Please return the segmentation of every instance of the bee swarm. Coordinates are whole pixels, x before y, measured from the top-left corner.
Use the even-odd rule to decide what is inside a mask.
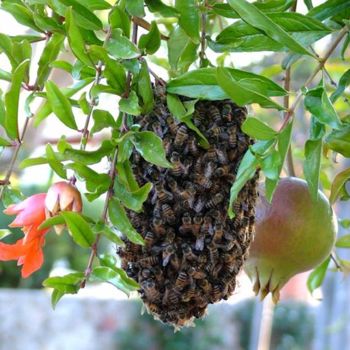
[[[193,119],[194,123],[205,136],[212,147],[206,150],[198,146],[198,136],[184,124],[176,121],[167,108],[165,94],[160,92],[159,85],[155,90],[155,108],[150,114],[140,117],[137,123],[141,125],[141,130],[154,131],[163,141],[167,156],[174,165],[172,169],[164,169],[148,163],[135,151],[132,155],[133,171],[140,186],[151,181],[154,186],[142,213],[128,212],[131,222],[145,240],[145,246],[140,246],[127,241],[125,247],[119,250],[123,268],[131,278],[135,279],[141,286],[140,293],[147,310],[160,320],[178,327],[191,324],[194,319],[204,316],[208,305],[229,297],[236,288],[236,276],[243,265],[252,236],[254,224],[254,210],[256,195],[256,177],[248,182],[242,190],[234,207],[235,219],[231,220],[227,217],[227,210],[230,188],[235,179],[239,164],[245,152],[253,141],[241,131],[241,125],[246,116],[246,109],[237,106],[229,101],[201,101],[197,103]]]

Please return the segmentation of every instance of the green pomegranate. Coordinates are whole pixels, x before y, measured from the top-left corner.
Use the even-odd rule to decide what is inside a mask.
[[[313,200],[308,189],[308,185],[304,180],[292,177],[288,177],[280,180],[271,204],[266,199],[261,192],[256,207],[256,216],[255,237],[250,247],[249,255],[244,268],[254,285],[253,289],[256,294],[260,294],[262,300],[270,291],[275,304],[279,299],[279,291],[287,282],[294,275],[314,268],[324,261],[330,254],[335,241],[337,226],[336,220],[331,207],[325,195],[319,191],[317,200]]]

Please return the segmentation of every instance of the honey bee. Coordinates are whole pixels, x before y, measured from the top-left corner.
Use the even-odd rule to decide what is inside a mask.
[[[210,130],[210,136],[212,137],[219,138],[220,136],[226,134],[224,133],[225,129],[223,127],[217,126],[215,123],[212,128]]]
[[[168,185],[171,190],[174,193],[172,194],[178,195],[176,194],[180,192],[179,189],[178,185],[175,179],[169,176],[168,179]]]
[[[175,213],[174,212],[168,204],[163,204],[162,206],[162,210],[163,216],[166,222],[168,222],[170,224],[174,224],[176,221]]]
[[[212,185],[212,181],[208,178],[199,173],[195,173],[194,176],[194,182],[199,185],[207,189],[209,189]]]
[[[225,151],[221,149],[216,149],[216,152],[217,158],[220,164],[227,164],[228,162],[228,157],[226,151]]]
[[[194,254],[191,248],[187,243],[183,243],[181,247],[182,247],[183,257],[186,262],[186,260],[190,261],[194,261],[198,260],[198,259],[197,255]]]
[[[210,294],[212,290],[212,285],[209,283],[207,279],[202,279],[197,282],[197,283],[200,288],[205,292],[203,293]]]
[[[213,242],[212,242],[208,245],[209,255],[210,261],[214,264],[215,264],[219,257],[219,252],[217,248],[217,245]]]
[[[236,148],[228,150],[227,155],[230,162],[232,162],[236,160],[238,153]]]
[[[155,133],[161,138],[163,137],[163,131],[161,125],[159,121],[157,121],[152,123],[152,128]]]
[[[206,203],[206,208],[212,208],[216,206],[221,203],[224,199],[224,197],[222,193],[217,193],[213,198]]]
[[[216,302],[216,301],[220,300],[223,293],[221,284],[215,284],[213,287],[211,295],[211,300],[212,302]]]
[[[179,228],[179,232],[182,234],[191,233],[192,231],[192,219],[189,214],[190,213],[185,213],[183,217],[182,218],[182,224]]]
[[[195,215],[196,216],[193,219],[192,232],[196,237],[200,231],[203,220],[202,216],[198,215]]]
[[[173,164],[173,168],[171,169],[171,173],[175,176],[181,176],[183,173],[184,168],[181,162],[179,153],[177,152],[173,152],[170,159],[172,164]]]
[[[162,256],[162,266],[164,267],[168,265],[173,255],[176,251],[173,245],[167,245],[163,251]]]
[[[145,304],[147,309],[148,313],[156,314],[160,314],[161,312],[161,311],[160,307],[153,303],[147,303],[149,304]]]
[[[164,294],[162,302],[163,304],[164,305],[170,304],[175,306],[178,301],[180,296],[180,294],[176,289],[167,287]]]
[[[234,124],[229,130],[229,137],[228,141],[229,147],[234,148],[238,147],[237,146],[237,128]]]
[[[182,125],[182,126],[178,128],[174,141],[174,146],[177,148],[181,147],[183,143],[187,140],[188,136],[188,131],[186,126],[184,125]]]
[[[141,281],[145,280],[150,278],[151,274],[151,270],[146,268],[145,269],[141,269],[138,274],[138,280]]]
[[[151,256],[147,257],[140,259],[137,263],[140,267],[145,268],[149,268],[155,265],[157,265],[159,264],[159,260],[157,256]]]
[[[204,172],[204,177],[208,179],[212,176],[215,171],[215,166],[213,162],[209,162],[205,165]]]
[[[189,188],[187,188],[180,192],[179,195],[183,200],[195,199],[194,198],[194,197],[196,193],[196,189],[193,187]]]
[[[215,175],[219,177],[225,176],[229,174],[230,172],[230,166],[228,165],[224,165],[220,167],[215,170]]]
[[[141,287],[145,296],[146,296],[149,301],[154,302],[159,301],[160,299],[161,294],[160,293],[156,288],[155,282],[151,280],[147,280],[141,283]]]
[[[192,266],[188,269],[188,273],[191,278],[198,280],[205,279],[207,277],[206,273],[198,269],[193,266]]]
[[[171,139],[169,135],[165,135],[163,139],[163,147],[166,153],[166,155],[169,155],[171,153],[172,149],[172,143]]]
[[[217,123],[221,122],[222,119],[221,116],[219,109],[215,106],[214,105],[210,105],[209,109],[209,113],[210,115],[213,119],[215,123]]]
[[[214,226],[214,230],[213,241],[216,243],[220,241],[221,241],[222,238],[224,233],[223,224],[219,223],[216,223]]]
[[[197,156],[199,153],[199,149],[197,143],[197,142],[194,136],[190,136],[188,142],[188,149],[190,153],[194,156]]]
[[[193,208],[196,213],[200,213],[203,209],[205,207],[205,203],[203,198],[199,197],[197,201],[195,203],[193,207]]]
[[[181,297],[181,301],[184,302],[188,302],[192,300],[195,296],[196,294],[196,290],[195,285],[193,282],[188,289],[184,292],[182,292]]]
[[[152,245],[153,245],[155,241],[155,237],[153,232],[149,231],[148,231],[145,236],[144,240],[146,249],[150,249]]]
[[[171,133],[171,134],[176,135],[178,128],[177,124],[175,122],[174,118],[172,116],[168,116],[166,119],[167,124]]]
[[[152,228],[155,233],[160,236],[164,235],[166,232],[164,225],[164,223],[162,219],[155,217],[152,221]]]
[[[217,152],[215,147],[211,146],[207,151],[206,156],[206,160],[210,161],[214,161],[213,162],[217,160]]]
[[[222,108],[222,116],[225,121],[231,122],[232,120],[232,109],[230,104],[224,104]]]
[[[200,295],[196,295],[195,299],[194,300],[194,304],[195,304],[197,308],[206,308],[208,304],[208,301],[204,296]]]
[[[193,115],[194,123],[197,127],[201,125],[205,122],[206,118],[206,107],[202,104],[197,104],[196,107],[196,109]]]
[[[186,272],[182,271],[178,274],[178,276],[175,281],[175,288],[180,291],[184,289],[190,282],[190,280],[189,276]]]
[[[207,235],[207,234],[211,234],[212,230],[212,218],[210,216],[206,215],[203,220],[202,227],[201,225],[201,230],[200,230],[202,234]]]
[[[162,204],[169,202],[171,202],[173,199],[173,194],[170,192],[164,189],[164,187],[161,183],[157,183],[159,184],[156,184],[156,191],[159,202]]]

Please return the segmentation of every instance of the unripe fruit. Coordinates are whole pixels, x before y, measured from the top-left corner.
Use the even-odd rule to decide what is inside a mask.
[[[73,185],[65,181],[61,181],[54,184],[50,187],[47,193],[45,200],[45,205],[46,219],[58,215],[62,211],[67,211],[82,212],[82,202],[81,195],[77,188]],[[59,234],[64,230],[65,225],[55,225],[54,228],[57,234]]]
[[[254,284],[254,290],[256,294],[260,294],[262,299],[271,291],[275,304],[279,299],[279,291],[293,275],[314,268],[324,261],[330,254],[335,241],[337,226],[334,214],[325,195],[319,191],[317,200],[313,200],[310,193],[306,181],[296,178],[290,177],[281,179],[278,185],[271,204],[266,199],[262,194],[258,200],[257,199],[255,237],[250,247],[249,256],[245,264],[244,268]]]

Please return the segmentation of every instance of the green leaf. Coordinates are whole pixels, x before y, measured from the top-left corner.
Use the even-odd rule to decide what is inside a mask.
[[[109,203],[109,207],[108,211],[110,220],[115,227],[122,233],[132,242],[140,245],[144,245],[144,241],[141,235],[134,229],[127,216],[124,208],[116,198],[112,198]]]
[[[242,126],[242,131],[253,138],[255,138],[261,140],[270,140],[276,137],[277,136],[277,132],[275,131],[266,124],[262,122],[258,119],[250,117],[246,119]]]
[[[105,156],[109,156],[114,147],[113,146],[110,140],[104,140],[99,148],[93,151],[86,151],[78,149],[73,149],[68,143],[64,142],[59,150],[63,155],[65,160],[71,160],[76,162],[80,162],[86,165],[95,164],[100,162]]]
[[[93,134],[102,130],[105,128],[109,128],[110,127],[114,128],[116,125],[116,123],[112,115],[108,111],[97,109],[96,108],[93,112],[92,116],[94,121],[94,124],[91,130],[91,134]]]
[[[65,294],[65,293],[60,291],[56,289],[55,288],[52,292],[51,299],[51,304],[53,309],[55,309],[57,305],[57,304],[60,300]]]
[[[220,86],[227,95],[229,95],[232,100],[233,101],[240,106],[253,103],[258,103],[261,107],[266,108],[275,108],[279,110],[285,109],[268,97],[258,93],[254,90],[245,87],[233,78],[227,69],[218,66],[217,71],[217,80]]]
[[[330,196],[329,200],[330,200],[331,205],[335,203],[339,196],[343,188],[350,179],[350,168],[347,169],[342,171],[336,175],[332,183]]]
[[[195,43],[199,43],[200,37],[200,13],[197,2],[196,0],[175,0],[175,6],[176,10],[180,13],[179,22],[178,22],[180,26]]]
[[[133,143],[136,149],[140,154],[146,161],[161,167],[167,168],[171,168],[173,166],[167,161],[165,152],[162,141],[155,133],[148,131],[144,131],[140,132],[136,132],[131,140]]]
[[[350,82],[350,69],[348,69],[341,77],[338,84],[336,89],[333,93],[330,98],[331,103],[335,103],[339,97],[343,94],[347,86],[349,86]]]
[[[179,13],[178,12],[176,9],[170,6],[164,4],[162,1],[158,0],[145,0],[145,2],[149,10],[154,13],[154,12],[158,13],[163,17],[177,17]]]
[[[341,237],[337,239],[336,244],[335,244],[337,248],[350,248],[350,234],[342,236]]]
[[[27,41],[29,40],[24,40],[20,41],[14,41],[12,50],[13,54],[16,58],[17,62],[17,64],[21,63],[26,60],[30,60],[32,57],[32,49],[31,44]],[[24,81],[25,83],[29,83],[29,70],[24,77]]]
[[[40,165],[49,163],[48,162],[47,159],[43,157],[39,157],[35,158],[29,158],[25,159],[20,163],[19,168],[22,169],[32,166]]]
[[[282,12],[290,8],[295,1],[296,0],[270,0],[266,2],[262,2],[258,1],[251,3],[261,11],[267,13],[278,12]],[[233,10],[229,4],[225,4],[217,3],[212,8],[213,13],[217,14],[224,17],[236,19],[240,17],[237,12]]]
[[[322,139],[317,139],[315,140],[307,140],[305,147],[305,153],[304,172],[305,178],[308,184],[309,190],[313,199],[317,200],[318,196],[319,182],[321,162],[322,146]]]
[[[161,44],[161,38],[159,30],[157,25],[155,21],[153,21],[152,20],[150,29],[148,33],[141,36],[139,40],[139,44],[138,45],[140,49],[144,49],[147,54],[154,54],[159,48]]]
[[[272,150],[272,152],[262,159],[261,166],[262,169],[266,178],[272,181],[277,181],[279,180],[280,170],[281,158],[279,152],[276,150]]]
[[[88,55],[86,51],[85,44],[83,37],[80,31],[78,26],[76,25],[74,17],[72,8],[68,7],[65,16],[65,25],[69,44],[71,48],[74,55],[83,63],[88,66],[94,66]]]
[[[4,147],[11,146],[11,143],[7,140],[1,137],[0,138],[0,147]]]
[[[46,229],[56,225],[64,225],[65,223],[65,222],[64,218],[60,215],[56,215],[56,216],[51,217],[45,220],[39,227],[40,230]]]
[[[118,245],[119,246],[123,246],[125,245],[121,238],[119,236],[117,232],[116,232],[111,228],[104,224],[100,223],[98,223],[93,229],[96,234],[101,234],[106,237],[109,241],[114,243]]]
[[[100,174],[83,164],[76,163],[73,163],[66,165],[66,168],[74,170],[79,179],[85,182],[86,188],[87,190],[98,197],[98,196],[107,191],[110,185],[111,181],[110,177],[106,174]]]
[[[330,149],[341,154],[346,157],[350,158],[350,125],[345,125],[347,126],[343,126],[340,130],[334,130],[326,137],[325,142],[326,146]]]
[[[330,126],[335,129],[340,129],[342,125],[338,115],[328,97],[324,87],[322,86],[318,86],[313,89],[309,90],[305,95],[304,104],[307,110],[313,115],[322,123]]]
[[[17,67],[17,59],[13,54],[13,45],[12,41],[7,35],[0,33],[0,52],[3,51],[8,58],[11,64],[13,70],[14,69]]]
[[[9,186],[5,186],[7,187],[4,187],[2,195],[2,203],[4,206],[6,208],[11,205],[17,203],[18,203],[24,200],[24,197],[22,193],[18,190]]]
[[[115,58],[122,59],[130,59],[139,57],[140,53],[138,49],[128,38],[123,35],[122,31],[118,28],[113,30],[110,40],[107,41],[106,47],[109,54]]]
[[[72,129],[77,130],[77,126],[72,109],[72,107],[69,100],[54,83],[53,81],[47,81],[45,85],[46,90],[47,94],[47,98],[54,113],[63,124]]]
[[[80,288],[80,284],[83,280],[84,278],[84,274],[80,272],[74,272],[76,273],[71,273],[64,276],[51,277],[44,280],[43,285],[45,287],[49,288],[53,288],[65,294],[73,294],[77,293]]]
[[[95,240],[95,236],[89,224],[85,220],[79,213],[73,212],[63,211],[65,212],[61,212],[61,215],[64,219],[67,225],[68,229],[71,234],[73,239],[76,243],[82,247],[87,248],[91,247]]]
[[[217,52],[244,52],[267,51],[284,51],[289,49],[281,42],[275,40],[257,28],[249,24],[242,21],[238,21],[227,27],[216,37],[215,41],[208,42],[210,48]],[[278,26],[279,26],[301,45],[306,47],[332,32],[331,30],[317,20],[297,13],[273,13],[266,16]]]
[[[207,150],[210,146],[208,141],[202,133],[194,124],[191,119],[195,109],[195,105],[198,100],[192,101],[186,101],[185,103],[188,108],[187,110],[184,105],[181,101],[177,95],[167,94],[167,104],[170,112],[177,119],[181,122],[185,123],[187,127],[194,131],[198,135],[200,139],[200,145]]]
[[[153,186],[151,183],[146,183],[145,185],[133,192],[129,192],[125,185],[117,178],[115,182],[114,189],[116,197],[122,202],[125,207],[136,212],[142,211],[143,204],[146,200]]]
[[[278,174],[282,173],[281,172],[290,146],[292,134],[293,121],[290,121],[280,132],[278,136],[278,142],[277,149],[279,153],[280,157],[279,156],[280,161],[279,163]],[[266,178],[265,185],[265,195],[268,201],[271,202],[274,193],[279,180],[280,179],[272,179]]]
[[[131,22],[129,17],[125,11],[121,7],[117,6],[115,6],[109,15],[109,23],[112,29],[121,29],[124,36],[129,37],[130,37],[130,32]]]
[[[325,277],[328,266],[330,262],[330,257],[329,257],[320,265],[314,270],[312,272],[309,276],[307,282],[307,286],[309,290],[311,293],[316,289],[321,286]]]
[[[118,175],[121,182],[127,187],[128,191],[133,192],[137,191],[139,188],[138,184],[133,173],[131,164],[129,160],[127,160],[122,163],[118,163],[117,166]]]
[[[313,55],[287,33],[284,29],[274,22],[262,12],[253,5],[245,0],[227,0],[230,5],[239,15],[245,22],[258,29],[264,32],[268,36],[278,42],[279,42],[292,51],[301,54],[313,56]]]
[[[142,111],[143,114],[146,114],[152,111],[154,106],[154,99],[152,86],[149,72],[147,62],[143,59],[141,63],[141,68],[139,73],[137,82],[138,86],[138,93],[140,97],[141,97],[143,102]]]
[[[249,180],[254,177],[258,163],[258,161],[251,151],[249,149],[245,154],[240,163],[235,182],[233,184],[230,191],[230,197],[228,211],[229,218],[232,219],[235,217],[235,213],[233,211],[233,205],[237,198],[239,193],[246,183]]]
[[[41,31],[36,25],[33,18],[33,13],[26,7],[18,3],[7,1],[6,2],[2,1],[1,8],[9,13],[15,18],[17,22],[25,26],[25,27],[29,27],[35,30],[36,31],[41,32]]]
[[[99,30],[103,28],[102,22],[100,20],[94,13],[89,10],[88,6],[83,6],[79,1],[73,0],[59,0],[59,1],[67,6],[71,6],[74,12],[74,14],[77,24],[78,25],[83,28],[90,30]]]
[[[36,85],[40,87],[45,83],[49,75],[51,69],[50,65],[57,57],[60,52],[61,47],[64,40],[64,35],[58,33],[54,33],[51,37],[44,49],[38,63],[38,69],[37,74]]]
[[[113,285],[122,291],[129,296],[130,292],[138,290],[140,288],[138,284],[127,276],[124,270],[116,267],[113,268],[105,266],[98,266],[93,269],[91,276],[96,279],[102,281],[107,282]]]
[[[185,96],[193,98],[198,98],[207,100],[221,100],[230,98],[228,94],[224,92],[217,82],[217,70],[214,68],[201,68],[184,74],[176,79],[172,79],[167,85],[167,91],[171,93]],[[229,75],[242,86],[265,96],[283,96],[287,94],[285,90],[271,80],[262,76],[252,73],[236,69],[224,68]]]
[[[53,149],[52,150],[52,146],[49,144],[47,144],[46,149],[46,156],[49,164],[52,169],[62,178],[67,179],[67,175],[63,165],[62,164],[57,158]]]
[[[322,21],[328,18],[332,17],[341,13],[345,11],[350,8],[350,0],[329,0],[315,7],[310,11],[309,10],[308,16],[315,18]]]
[[[167,41],[168,51],[168,57],[169,63],[171,67],[171,75],[178,75],[178,73],[182,73],[186,72],[192,63],[198,58],[197,53],[198,44],[193,43],[191,39],[181,27],[177,26],[173,30],[170,34],[169,40]]]
[[[145,16],[144,7],[144,1],[142,0],[129,0],[125,2],[125,7],[127,12],[132,16],[143,17]]]
[[[141,109],[139,105],[138,97],[135,92],[136,91],[131,91],[128,97],[129,98],[122,98],[119,102],[119,111],[125,113],[132,115],[137,116],[141,114]]]
[[[4,80],[10,82],[11,82],[12,78],[12,74],[0,68],[0,80]]]
[[[9,90],[5,95],[5,99],[6,115],[4,125],[5,123],[5,130],[7,134],[10,138],[14,139],[19,137],[18,124],[18,115],[19,99],[21,88],[22,83],[24,80],[29,68],[29,60],[25,60],[14,70],[13,76],[12,83]]]

